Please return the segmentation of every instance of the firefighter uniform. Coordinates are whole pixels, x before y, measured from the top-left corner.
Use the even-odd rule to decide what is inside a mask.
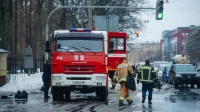
[[[116,70],[114,75],[113,80],[116,80],[118,77],[118,81],[121,86],[121,91],[119,99],[119,106],[124,106],[123,102],[125,98],[129,104],[130,106],[132,102],[133,102],[131,98],[130,99],[128,89],[125,85],[125,83],[127,79],[128,73],[129,71],[133,76],[134,74],[133,70],[131,66],[131,65],[128,64],[126,59],[123,59],[123,62],[119,65],[118,66]]]
[[[142,84],[142,96],[143,100],[142,98],[142,103],[144,103],[146,98],[146,93],[148,89],[148,98],[149,104],[152,104],[151,100],[152,100],[153,85],[153,81],[156,77],[156,74],[153,67],[149,64],[151,63],[145,63],[145,65],[141,66],[139,71],[138,74],[138,78]],[[148,61],[150,62],[149,59]]]

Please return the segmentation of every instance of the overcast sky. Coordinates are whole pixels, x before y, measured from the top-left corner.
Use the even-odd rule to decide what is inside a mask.
[[[200,26],[200,0],[168,0],[169,2],[170,3],[166,3],[166,0],[164,0],[164,15],[163,20],[155,20],[155,12],[154,10],[153,14],[149,15],[144,14],[142,17],[143,20],[149,20],[149,23],[146,23],[146,29],[145,31],[140,33],[140,37],[137,40],[144,42],[147,41],[160,41],[162,37],[162,31],[165,30],[172,30],[178,27],[187,27],[191,25],[193,25]],[[158,0],[148,0],[150,1],[152,6],[155,7],[156,7],[156,1]]]

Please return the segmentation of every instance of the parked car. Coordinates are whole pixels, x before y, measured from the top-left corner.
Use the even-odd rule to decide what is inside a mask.
[[[137,74],[139,70],[142,65],[145,65],[145,62],[139,62],[138,64],[137,62],[135,69],[135,70]],[[152,67],[153,67],[153,63],[150,63]]]
[[[154,70],[157,71],[158,71],[158,67],[162,64],[171,64],[169,62],[161,61],[154,61],[153,64]]]
[[[200,72],[200,62],[197,62],[196,65],[196,70]]]
[[[139,62],[137,63],[136,64],[135,70],[137,74],[141,66],[145,64],[144,62]]]
[[[157,78],[160,80],[162,80],[164,82],[169,82],[169,80],[168,79],[170,78],[168,78],[170,69],[172,65],[170,64],[161,64],[158,68],[157,74]],[[165,67],[166,67],[167,75],[166,77],[163,77],[163,72]]]
[[[191,87],[194,87],[195,84],[197,84],[197,87],[200,88],[200,73],[198,72],[197,71],[193,65],[191,64],[175,64],[171,66],[169,73],[169,79],[172,80],[173,83],[176,89],[179,86],[177,85],[190,84],[191,84]]]

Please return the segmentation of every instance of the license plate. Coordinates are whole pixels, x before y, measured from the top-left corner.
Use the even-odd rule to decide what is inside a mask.
[[[78,85],[82,85],[86,83],[83,81],[74,81],[73,84]]]
[[[74,87],[76,88],[82,88],[82,86],[81,85],[77,85],[77,86]]]
[[[56,83],[56,86],[60,86],[62,84],[60,83]]]

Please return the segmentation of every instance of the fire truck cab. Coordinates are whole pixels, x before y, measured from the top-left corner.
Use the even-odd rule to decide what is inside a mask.
[[[88,28],[70,28],[70,30],[55,30],[52,42],[53,49],[52,52],[52,73],[51,80],[52,92],[53,102],[62,99],[69,100],[71,92],[77,92],[85,94],[86,93],[90,93],[95,92],[98,97],[100,97],[100,101],[106,101],[108,94],[108,76],[109,70],[108,72],[109,65],[108,60],[109,53],[114,53],[114,42],[110,42],[108,39],[108,31],[92,31]],[[113,55],[112,57],[118,57]],[[125,57],[127,56],[122,55]]]

